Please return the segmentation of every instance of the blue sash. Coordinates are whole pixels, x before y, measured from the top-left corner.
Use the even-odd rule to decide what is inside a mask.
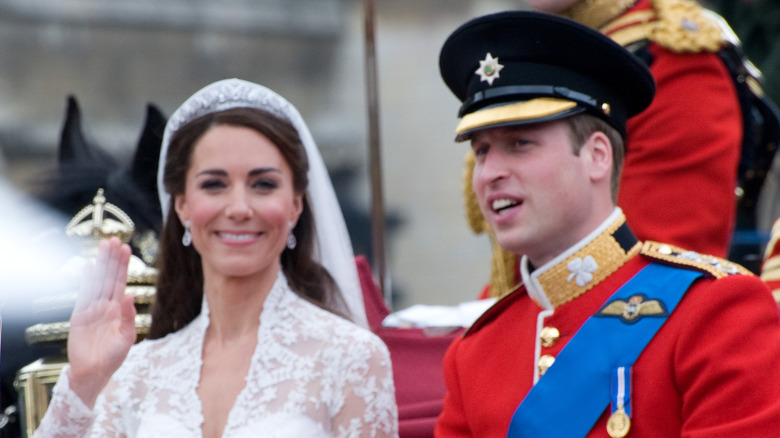
[[[644,268],[618,290],[597,313],[590,317],[561,351],[554,363],[526,396],[517,409],[510,423],[507,438],[532,437],[582,437],[586,435],[611,401],[611,383],[613,370],[622,366],[630,367],[672,312],[694,280],[704,274],[693,270],[653,263]]]

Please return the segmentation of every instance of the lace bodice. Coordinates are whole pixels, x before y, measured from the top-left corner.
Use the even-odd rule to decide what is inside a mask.
[[[397,412],[389,353],[381,340],[373,334],[319,308],[301,298],[291,291],[281,273],[264,305],[258,332],[258,343],[253,355],[246,382],[229,414],[222,437],[397,437]],[[204,304],[202,313],[184,329],[157,340],[145,340],[134,346],[97,401],[94,412],[89,410],[69,387],[65,371],[57,384],[47,413],[35,437],[149,437],[170,436],[200,437],[203,418],[201,404],[196,391],[200,376],[203,341],[209,322],[208,306]]]

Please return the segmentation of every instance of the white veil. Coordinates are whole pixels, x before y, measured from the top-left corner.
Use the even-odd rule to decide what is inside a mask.
[[[240,107],[264,109],[291,123],[296,129],[305,148],[309,164],[307,193],[316,226],[315,254],[314,258],[326,268],[338,285],[348,309],[337,309],[350,315],[353,321],[363,327],[368,327],[360,284],[354,259],[354,255],[344,219],[323,160],[308,128],[296,108],[284,98],[267,88],[254,83],[238,79],[226,79],[211,84],[201,89],[185,101],[171,116],[165,128],[158,169],[158,192],[164,220],[167,219],[170,196],[165,190],[163,179],[166,158],[171,138],[176,131],[189,122],[209,113]]]

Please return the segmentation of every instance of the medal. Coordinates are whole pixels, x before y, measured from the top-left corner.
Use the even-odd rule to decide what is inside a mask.
[[[622,367],[618,367],[613,371],[612,380],[612,412],[607,422],[606,428],[608,433],[611,438],[624,438],[629,432],[631,423],[630,416],[630,368]]]
[[[611,438],[623,438],[628,434],[630,427],[631,421],[629,417],[622,408],[611,414],[607,422],[607,432]]]

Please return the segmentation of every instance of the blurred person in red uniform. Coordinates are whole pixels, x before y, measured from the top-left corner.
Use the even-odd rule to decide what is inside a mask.
[[[627,437],[750,437],[775,435],[780,415],[780,325],[777,308],[765,284],[744,268],[723,259],[653,241],[639,241],[630,228],[631,218],[615,205],[623,156],[633,154],[632,143],[625,143],[627,120],[649,106],[654,94],[654,79],[643,62],[599,32],[567,19],[522,10],[479,17],[459,27],[445,42],[440,55],[440,70],[445,83],[462,103],[455,141],[469,141],[475,157],[472,184],[475,198],[496,241],[502,249],[518,256],[522,283],[501,298],[450,346],[443,363],[447,392],[436,430],[437,437]],[[665,189],[661,184],[647,191]]]
[[[743,133],[743,120],[736,89],[728,69],[717,53],[727,42],[721,22],[693,0],[525,0],[533,10],[567,17],[602,32],[634,53],[647,63],[656,83],[656,98],[647,109],[627,122],[627,139],[632,151],[626,155],[617,203],[625,212],[632,229],[639,239],[653,238],[691,250],[721,257],[727,257],[736,222],[735,194]],[[482,295],[497,296],[517,282],[516,258],[495,247],[491,285]],[[477,234],[487,230],[471,195],[467,191],[467,208],[471,227]],[[471,165],[473,157],[468,157],[467,170]]]

